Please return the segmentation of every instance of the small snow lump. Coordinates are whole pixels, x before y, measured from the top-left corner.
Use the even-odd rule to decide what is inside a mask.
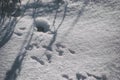
[[[49,21],[47,19],[38,17],[38,18],[35,19],[35,25],[37,29],[37,31],[41,32],[45,32],[49,31],[50,25]]]

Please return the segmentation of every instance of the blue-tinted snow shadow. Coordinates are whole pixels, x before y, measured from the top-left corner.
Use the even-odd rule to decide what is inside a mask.
[[[68,3],[66,3],[64,9],[64,13],[61,21],[53,33],[53,37],[50,42],[47,48],[49,49],[47,50],[52,50],[52,46],[56,40],[57,34],[58,31],[64,21],[65,17],[66,17],[67,7]],[[58,10],[57,9],[56,14],[54,18],[53,25],[52,27],[54,27],[55,23],[55,21],[57,17]]]
[[[16,80],[21,71],[22,67],[21,69],[21,66],[26,55],[27,51],[26,49],[28,48],[30,43],[32,39],[33,33],[33,25],[31,25],[27,33],[25,38],[19,51],[18,54],[15,59],[12,66],[11,65],[11,69],[6,72],[6,76],[4,80]],[[32,15],[33,18],[33,22],[35,18],[35,14],[34,16],[36,10],[34,8],[33,13],[33,17]],[[29,5],[29,0],[26,5],[23,7],[25,8],[24,11],[25,12],[27,8],[27,5]],[[23,13],[18,21],[24,16],[24,13]]]
[[[79,20],[80,18],[84,13],[85,9],[89,3],[91,1],[89,0],[84,0],[83,3],[83,5],[80,9],[80,11],[79,9],[75,19],[72,23],[68,29],[64,34],[62,38],[61,42],[65,40],[65,38],[74,28],[76,24]],[[78,0],[78,2],[79,2],[79,1]]]
[[[6,23],[4,27],[2,27],[1,26],[0,33],[0,48],[6,43],[8,42],[12,35],[14,31],[14,28],[16,24],[16,18],[10,19],[12,18],[9,18],[9,22]],[[3,22],[1,25],[2,26]]]
[[[49,63],[50,61],[51,63],[51,58],[50,60],[47,53],[48,49],[50,51],[54,50],[52,48],[54,43],[55,43],[58,33],[59,28],[62,26],[62,22],[63,23],[66,16],[67,9],[68,3],[65,3],[64,10],[64,12],[61,22],[60,22],[55,30],[51,32],[53,35],[53,36],[48,45],[43,47],[46,48],[45,52],[41,55],[39,59],[42,59],[43,56],[46,56]],[[54,27],[55,22],[56,24],[56,19],[58,15],[57,16],[58,12],[59,6],[60,7],[59,5],[58,8],[58,9],[57,9],[54,17],[53,26],[51,27]]]

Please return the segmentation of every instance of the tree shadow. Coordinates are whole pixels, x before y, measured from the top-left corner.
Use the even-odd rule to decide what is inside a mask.
[[[14,29],[16,25],[22,17],[23,17],[26,10],[26,5],[28,5],[28,4],[30,0],[29,0],[25,6],[23,6],[23,13],[21,14],[19,19],[16,18],[19,16],[14,16],[10,15],[8,18],[5,14],[4,17],[2,14],[0,17],[0,48],[4,46],[10,39],[14,31]],[[9,20],[8,22],[6,21]]]
[[[54,43],[56,40],[58,34],[57,33],[63,22],[66,16],[67,8],[68,3],[66,3],[64,9],[64,13],[61,21],[56,29],[52,32],[50,32],[54,35],[53,36],[48,45],[44,47],[46,48],[45,52],[41,55],[39,59],[43,59],[42,58],[44,55],[48,58],[47,56],[47,52],[48,50],[51,51],[53,50],[52,47]],[[56,10],[55,17],[54,16],[53,26],[55,23],[55,21],[57,17],[58,10]],[[48,63],[49,62],[50,62],[52,61],[48,59]],[[59,8],[59,7],[58,6],[58,8]]]
[[[21,70],[21,66],[23,61],[25,57],[27,52],[26,49],[28,46],[29,48],[29,45],[32,39],[33,34],[32,31],[32,25],[28,32],[25,38],[20,50],[15,60],[14,61],[14,62],[10,70],[8,72],[7,70],[6,76],[4,80],[16,80],[18,75],[20,74]]]
[[[83,5],[79,11],[77,16],[76,17],[76,18],[72,24],[73,27],[77,22],[78,22],[80,17],[83,13],[85,9],[85,8],[89,3],[91,1],[87,0],[84,0]]]
[[[79,73],[76,73],[76,79],[79,80],[85,80],[87,77]]]
[[[8,71],[7,70],[6,76],[4,80],[16,80],[18,74],[20,73],[21,69],[21,65],[23,60],[25,56],[26,51],[25,53],[24,51],[24,53],[21,54],[23,55],[18,55],[15,60],[13,66],[12,64],[12,68]]]
[[[7,71],[6,76],[4,80],[16,80],[21,71],[21,66],[26,55],[27,51],[26,49],[28,48],[32,39],[33,35],[33,24],[29,29],[23,42],[19,52],[16,58],[15,59],[13,64],[10,70]],[[25,12],[27,8],[26,7],[29,3],[30,0],[29,0],[26,5],[26,6],[23,7],[25,8],[24,11]],[[21,17],[18,21],[24,16],[24,12],[21,16]],[[33,21],[34,21],[35,15],[31,16],[33,17]],[[33,14],[35,14],[34,10],[33,9]]]
[[[32,15],[34,19],[35,21],[35,19],[39,13],[38,14],[39,10],[37,8],[41,7],[42,8],[43,8],[43,11],[41,12],[47,11],[47,10],[44,9],[44,8],[48,7],[54,9],[52,10],[56,10],[55,16],[54,19],[52,27],[53,25],[54,27],[54,23],[55,24],[58,12],[58,9],[61,7],[59,6],[65,3],[63,2],[56,2],[52,3],[54,2],[50,2],[47,4],[42,4],[42,2],[38,0],[35,2],[35,0],[33,4],[32,2],[29,6],[26,7],[29,8],[30,8],[31,4],[32,6],[35,5],[33,8],[33,15]],[[57,32],[60,27],[62,24],[65,18],[67,10],[67,7],[68,3],[66,3],[64,7],[64,13],[61,21],[57,28],[51,33],[53,33],[53,37],[49,44],[46,48],[48,49],[46,50],[52,50],[52,46],[55,41],[57,36]],[[36,4],[39,3],[38,5]],[[52,4],[51,6],[49,5]],[[49,9],[48,11],[49,12]]]
[[[29,45],[32,39],[33,33],[33,25],[32,25],[29,30],[25,38],[20,50],[17,57],[16,58],[10,70],[8,72],[7,70],[6,76],[4,80],[16,80],[18,75],[19,75],[19,74],[21,70],[21,66],[23,61],[26,54],[26,48],[30,46]],[[52,45],[56,39],[57,34],[56,33],[53,37],[53,41],[52,39],[49,45],[49,46],[53,46]],[[33,23],[34,21],[36,16],[37,15],[33,15],[37,13],[35,12],[37,11],[35,7],[33,10],[33,14],[32,18],[33,16]],[[60,23],[62,24],[63,21]],[[57,32],[57,31],[58,30],[54,31]],[[63,20],[65,19],[61,19]],[[60,24],[59,26],[61,26]],[[35,57],[34,59],[36,59]],[[65,17],[65,14],[64,15]]]
[[[30,9],[30,8],[36,8],[37,10],[36,14],[40,14],[38,16],[45,15],[46,13],[49,14],[49,13],[52,13],[55,11],[59,8],[59,5],[63,5],[64,3],[63,2],[60,2],[60,3],[51,1],[51,2],[45,3],[42,2],[42,0],[37,0],[37,2],[34,1],[34,2],[30,3],[28,6],[26,6],[27,7],[27,9]],[[31,16],[32,14],[29,14]],[[58,5],[58,4],[60,4]],[[40,8],[38,9],[38,8]]]
[[[57,16],[59,7],[60,7],[59,3],[57,6],[57,8],[54,18],[52,26],[54,27]]]
[[[6,43],[8,42],[12,35],[14,31],[14,28],[17,22],[16,19],[16,17],[12,19],[10,18],[9,17],[9,22],[4,25],[6,26],[2,27],[1,26],[0,33],[0,48]],[[4,24],[3,22],[1,25]]]
[[[35,20],[38,14],[37,11],[38,13],[38,9],[37,8],[39,7],[33,7],[33,14],[32,12],[33,23],[35,23]],[[34,5],[38,5],[38,3],[41,4],[41,1],[39,0],[35,0],[37,1],[34,0],[34,4]]]
[[[67,8],[68,3],[65,4],[64,13],[62,19],[58,26],[53,33],[53,37],[50,42],[48,46],[47,45],[47,49],[52,51],[52,46],[56,40],[57,34],[57,33],[63,22],[66,16]],[[57,17],[58,10],[57,9],[56,14],[54,18],[53,25],[54,27],[55,21]]]
[[[17,11],[18,13],[18,9],[19,9],[21,4],[21,0],[0,0],[0,10],[1,8],[0,12],[0,16],[11,16],[12,13]],[[19,2],[19,6],[18,4]]]
[[[71,29],[72,31],[74,27],[79,20],[82,15],[84,12],[85,8],[89,3],[91,1],[87,0],[84,0],[83,5],[80,10],[79,10],[77,15],[75,19],[72,23],[69,28],[64,34],[62,38],[61,42],[65,40],[65,38],[64,37],[68,35],[71,31]]]

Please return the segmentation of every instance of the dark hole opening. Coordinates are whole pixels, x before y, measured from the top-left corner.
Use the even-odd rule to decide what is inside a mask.
[[[45,29],[42,27],[36,27],[38,32],[45,32]]]

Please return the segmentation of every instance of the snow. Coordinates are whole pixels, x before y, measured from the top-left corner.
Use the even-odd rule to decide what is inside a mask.
[[[35,19],[35,23],[34,23],[36,27],[38,30],[39,31],[47,32],[49,30],[50,26],[50,25],[49,21],[44,18],[39,17]]]
[[[0,80],[120,80],[120,23],[119,25],[120,19],[120,5],[119,7],[120,1],[118,0],[65,0],[63,4],[54,3],[54,0],[42,0],[38,2],[34,0],[22,0],[21,7],[22,14],[16,17],[12,16],[11,18],[7,17],[4,24],[2,24],[0,31],[0,70]],[[34,27],[40,27],[44,28],[43,32],[41,31],[37,31]],[[10,26],[7,29],[6,27],[6,23],[12,26],[12,30]],[[12,34],[7,39],[6,34]],[[4,42],[4,37],[8,40]],[[15,25],[12,25],[12,20]],[[1,43],[5,43],[2,46]]]

